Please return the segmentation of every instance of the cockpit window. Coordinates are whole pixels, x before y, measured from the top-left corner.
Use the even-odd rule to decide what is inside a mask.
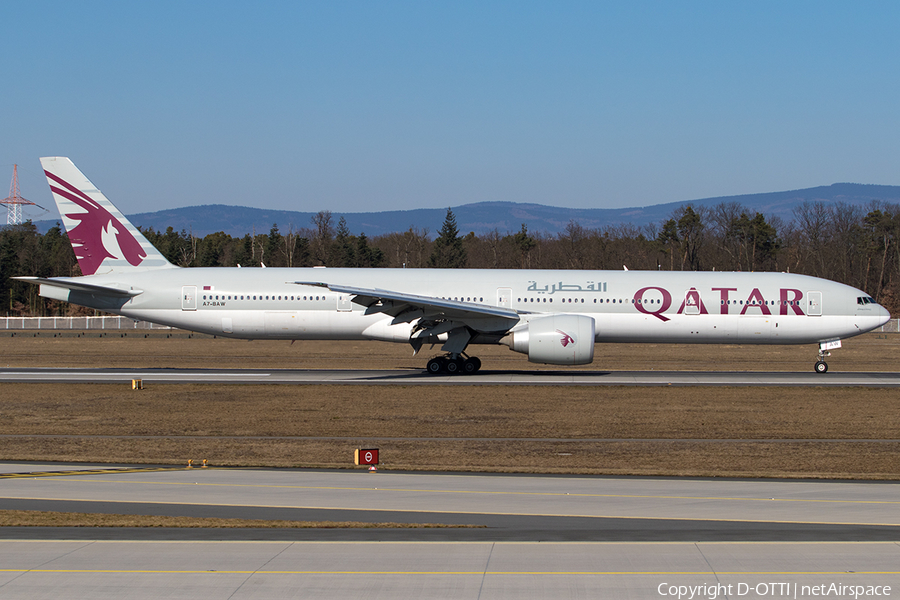
[[[869,297],[858,297],[857,300],[858,305],[877,304],[877,303],[873,298]]]

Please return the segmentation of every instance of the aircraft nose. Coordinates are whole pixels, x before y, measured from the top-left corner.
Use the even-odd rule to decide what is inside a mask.
[[[880,311],[879,316],[879,326],[883,325],[890,320],[891,316],[888,310],[882,306],[878,305]]]

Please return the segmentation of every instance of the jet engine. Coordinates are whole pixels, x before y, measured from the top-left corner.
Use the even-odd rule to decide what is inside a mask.
[[[595,333],[595,320],[590,316],[561,314],[536,317],[513,329],[501,342],[517,352],[528,354],[529,362],[562,365],[572,365],[589,364],[593,361]]]

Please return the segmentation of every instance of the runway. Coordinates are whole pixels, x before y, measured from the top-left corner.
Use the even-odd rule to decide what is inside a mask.
[[[831,372],[824,374],[809,372],[677,371],[483,371],[475,375],[430,375],[421,370],[214,369],[39,369],[0,369],[0,382],[113,383],[130,383],[134,378],[150,383],[209,383],[339,385],[565,385],[588,386],[749,386],[900,387],[900,372]]]
[[[0,480],[0,508],[267,518],[351,520],[371,522],[466,524],[477,528],[300,530],[82,529],[0,528],[0,595],[13,598],[65,592],[66,596],[116,597],[127,584],[130,598],[157,597],[169,594],[206,598],[280,597],[489,598],[516,597],[658,597],[660,585],[733,585],[730,597],[737,597],[737,586],[780,583],[789,587],[832,583],[900,586],[900,483],[459,474],[257,469],[178,469],[90,471],[92,467],[6,463],[0,472],[26,474]],[[38,472],[81,470],[82,474],[42,475]]]

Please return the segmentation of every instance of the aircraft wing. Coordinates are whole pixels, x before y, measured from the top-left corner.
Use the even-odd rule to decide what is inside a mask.
[[[451,321],[478,331],[507,331],[520,321],[520,313],[512,309],[483,304],[450,300],[432,296],[425,296],[386,290],[365,288],[322,282],[296,281],[291,283],[325,288],[331,291],[351,295],[354,303],[366,307],[366,314],[382,313],[394,317],[394,323],[409,322],[420,317],[424,321]]]
[[[22,276],[20,277],[12,277],[12,279],[23,281],[38,285],[45,285],[102,296],[122,297],[124,298],[138,296],[144,290],[126,289],[84,283],[73,280],[61,278],[45,278],[29,276]]]

